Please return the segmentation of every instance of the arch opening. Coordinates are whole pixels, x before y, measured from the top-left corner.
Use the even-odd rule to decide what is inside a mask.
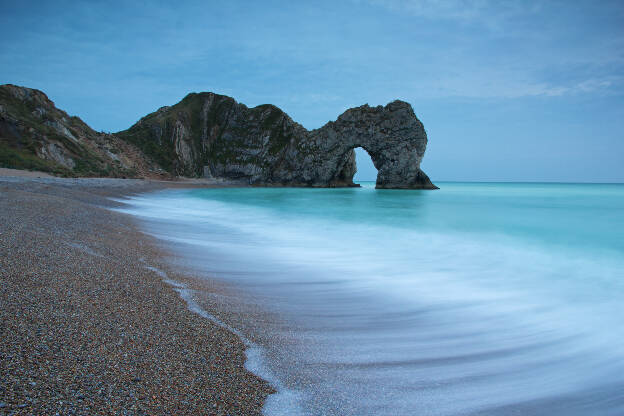
[[[355,153],[356,165],[356,171],[353,180],[355,183],[368,182],[376,182],[378,173],[378,171],[373,162],[372,158],[366,149],[359,146],[354,149]]]

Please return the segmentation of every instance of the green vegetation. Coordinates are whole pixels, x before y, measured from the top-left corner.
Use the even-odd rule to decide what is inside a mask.
[[[173,160],[175,155],[174,144],[167,140],[163,140],[162,144],[154,137],[151,131],[141,126],[133,126],[128,130],[115,134],[120,138],[135,145],[147,155],[149,156],[165,170],[171,172],[173,165]],[[163,137],[167,128],[167,121],[165,121],[163,129]]]
[[[0,142],[0,167],[7,168],[29,170],[34,170],[47,172],[62,176],[74,176],[72,171],[64,167],[53,162],[38,158],[36,155],[24,150],[19,150],[8,146],[7,144]]]
[[[12,85],[0,85],[0,167],[42,171],[64,176],[98,176],[131,177],[138,175],[135,169],[124,169],[119,162],[111,160],[102,149],[102,143],[108,141],[107,137],[100,136],[78,117],[69,115],[55,106],[42,92]],[[74,169],[65,167],[53,160],[48,160],[37,156],[42,148],[47,148],[51,144],[57,146],[62,154],[73,159]],[[63,132],[66,127],[79,141],[66,137]],[[116,153],[118,149],[114,148],[111,152]]]
[[[236,103],[232,98],[210,93],[191,93],[178,103],[169,107],[164,107],[144,117],[129,129],[114,134],[119,138],[135,146],[164,170],[174,175],[189,176],[202,176],[204,165],[226,165],[236,163],[244,164],[253,163],[269,168],[274,160],[287,148],[294,132],[284,128],[285,113],[275,106],[267,104],[252,108],[242,105],[234,107]],[[124,146],[120,148],[115,139],[95,132],[78,117],[70,116],[58,109],[40,92],[13,86],[0,86],[0,103],[3,107],[0,122],[4,137],[0,159],[2,166],[24,169],[36,169],[68,176],[136,176],[136,172],[126,169],[109,157],[107,151],[124,154]],[[36,156],[49,142],[59,146],[63,155],[71,157],[74,163],[73,169],[66,168],[53,161],[42,159]],[[176,151],[176,136],[179,128],[183,128],[185,144],[191,147],[191,161],[182,161]],[[78,142],[65,136],[63,128],[67,128],[75,137],[80,138]],[[142,157],[132,150],[128,155]],[[263,140],[269,136],[268,146]],[[211,104],[206,108],[209,99]]]
[[[148,115],[129,129],[115,134],[120,138],[135,145],[144,153],[150,157],[165,170],[173,174],[192,176],[200,176],[202,167],[198,163],[194,170],[184,169],[178,165],[175,144],[171,139],[174,133],[176,120],[182,120],[189,129],[191,140],[195,149],[201,149],[201,122],[199,116],[203,102],[203,94],[190,93],[181,102],[163,111],[157,111]]]
[[[106,164],[95,158],[81,158],[77,157],[73,159],[75,164],[73,170],[52,161],[41,159],[27,149],[17,149],[5,143],[0,142],[0,167],[14,169],[33,170],[46,172],[65,177],[87,177],[91,176],[106,177],[135,177],[138,173],[133,169],[125,169],[118,166],[114,166]]]

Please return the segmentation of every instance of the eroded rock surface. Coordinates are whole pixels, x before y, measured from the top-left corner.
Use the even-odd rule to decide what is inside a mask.
[[[95,131],[80,119],[61,110],[41,91],[24,87],[8,84],[0,86],[0,167],[44,171],[64,176],[161,177],[161,168],[135,146],[112,135]]]
[[[395,101],[385,106],[371,107],[366,105],[348,110],[337,119],[318,129],[309,131],[272,104],[249,108],[229,97],[210,93],[192,93],[174,106],[164,107],[142,119],[128,130],[117,133],[118,136],[136,145],[174,174],[185,176],[209,176],[232,179],[239,179],[254,185],[331,187],[354,186],[353,179],[356,169],[354,148],[362,147],[369,153],[378,172],[377,188],[436,189],[420,166],[426,148],[427,137],[423,126],[407,102]]]
[[[178,104],[162,108],[140,120],[129,129],[112,135],[94,131],[83,121],[62,111],[41,91],[9,84],[0,86],[0,167],[46,171],[65,176],[113,176],[154,177],[162,175],[221,178],[261,186],[292,186],[333,187],[356,186],[353,182],[356,167],[354,147],[362,147],[369,153],[378,172],[377,188],[436,189],[420,166],[427,144],[427,134],[408,102],[395,101],[385,106],[371,107],[367,105],[350,109],[321,128],[309,131],[273,105],[262,105],[252,108],[236,102],[233,98],[212,93],[190,93]]]

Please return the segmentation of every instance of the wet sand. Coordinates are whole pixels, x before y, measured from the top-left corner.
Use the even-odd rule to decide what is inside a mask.
[[[188,310],[187,305],[154,268],[164,271],[171,280],[187,282],[193,277],[172,269],[163,259],[169,255],[153,239],[139,231],[131,217],[108,210],[117,204],[108,198],[172,187],[207,186],[201,181],[178,183],[114,179],[0,178],[0,414],[170,414],[249,415],[260,414],[263,403],[272,390],[267,383],[245,369],[244,345],[236,335]]]

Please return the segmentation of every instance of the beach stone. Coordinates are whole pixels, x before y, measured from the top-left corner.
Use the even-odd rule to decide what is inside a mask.
[[[153,239],[141,233],[131,217],[105,208],[122,206],[117,200],[127,195],[179,186],[173,183],[98,178],[86,179],[0,177],[0,305],[0,320],[3,324],[0,352],[0,414],[69,415],[111,414],[189,415],[206,414],[205,408],[216,402],[213,414],[260,415],[264,399],[274,391],[270,385],[245,369],[245,344],[234,334],[189,310],[186,303],[161,275],[146,267],[149,263],[176,281],[194,282],[191,277],[180,273],[160,260],[166,256]],[[124,343],[117,344],[122,331]]]

